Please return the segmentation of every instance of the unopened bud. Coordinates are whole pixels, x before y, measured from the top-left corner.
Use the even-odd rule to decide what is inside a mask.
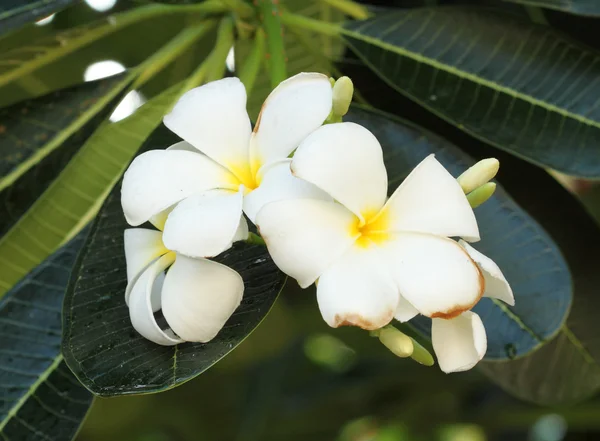
[[[413,341],[410,337],[393,327],[389,325],[379,330],[378,337],[382,344],[388,348],[393,353],[397,356],[403,358],[410,357],[413,352]]]
[[[494,178],[498,171],[499,167],[499,161],[494,158],[488,158],[478,162],[467,170],[456,179],[466,195],[467,194],[475,190],[479,187],[487,183]]]
[[[332,114],[337,117],[342,117],[347,113],[352,100],[354,88],[351,79],[345,76],[338,79],[333,86],[333,99]]]
[[[472,208],[476,208],[488,200],[494,193],[496,188],[496,184],[492,182],[488,182],[474,190],[467,195],[467,199],[469,202]]]
[[[411,339],[413,344],[413,351],[411,355],[412,359],[421,364],[427,366],[433,366],[435,362],[433,356],[429,352],[429,351],[413,339]]]

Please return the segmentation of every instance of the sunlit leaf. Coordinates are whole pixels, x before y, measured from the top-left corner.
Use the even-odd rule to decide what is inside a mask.
[[[349,23],[345,32],[347,42],[363,61],[374,70],[391,86],[460,128],[498,147],[532,162],[575,175],[593,177],[600,177],[600,109],[598,105],[600,65],[598,54],[567,39],[548,27],[534,25],[515,16],[489,7],[453,7],[401,10],[382,14],[371,20]]]
[[[74,436],[92,401],[92,394],[82,386],[64,363],[61,353],[61,306],[73,263],[85,237],[80,235],[48,259],[29,274],[0,301],[0,332],[2,336],[0,343],[0,437],[5,440],[33,441],[46,440],[69,441]]]
[[[63,350],[67,363],[82,382],[95,393],[104,396],[156,392],[174,387],[199,375],[234,349],[257,327],[270,310],[282,287],[285,279],[272,262],[265,247],[240,243],[214,259],[237,270],[245,280],[245,291],[242,303],[218,335],[207,344],[187,343],[171,347],[159,346],[141,337],[132,327],[124,297],[127,281],[122,232],[129,227],[124,218],[120,201],[120,185],[117,185],[105,203],[95,222],[75,268],[64,305]],[[148,140],[143,149],[164,148],[179,140],[162,125]]]
[[[484,204],[475,210],[482,239],[473,246],[492,259],[499,265],[514,291],[516,302],[514,307],[507,306],[499,301],[483,298],[473,310],[481,316],[488,333],[488,344],[487,359],[501,360],[525,355],[550,340],[558,332],[565,320],[570,306],[572,296],[571,275],[557,245],[535,220],[516,204],[506,192],[499,187],[494,196]],[[437,158],[455,177],[472,165],[473,160],[450,143],[424,130],[369,111],[354,109],[348,118],[368,128],[377,136],[382,145],[390,183],[389,192],[393,191],[416,165],[429,154],[435,153]],[[429,335],[431,324],[429,319],[419,318],[410,322],[422,332]]]

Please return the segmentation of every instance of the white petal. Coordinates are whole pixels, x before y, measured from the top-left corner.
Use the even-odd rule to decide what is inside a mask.
[[[432,324],[432,340],[433,348],[437,357],[441,370],[447,373],[465,371],[471,369],[482,359],[486,352],[487,348],[487,339],[484,326],[479,316],[473,312],[467,311],[457,317],[450,320],[438,319],[433,319]]]
[[[192,259],[178,254],[176,260],[168,272],[164,283],[162,295],[162,311],[169,325],[179,336],[187,341],[196,342],[207,342],[214,338],[241,302],[244,286],[241,276],[234,270],[224,265],[204,259]]]
[[[251,221],[255,222],[257,213],[267,203],[285,199],[295,199],[302,198],[328,200],[333,200],[330,196],[312,184],[304,180],[294,177],[291,173],[290,167],[291,159],[286,159],[266,166],[261,168],[259,176],[261,176],[260,186],[244,197],[244,211]]]
[[[243,241],[247,240],[249,236],[249,232],[248,225],[245,218],[241,215],[239,224],[237,229],[233,238],[233,242],[242,241]]]
[[[484,281],[480,271],[468,254],[457,242],[443,237],[417,233],[406,233],[396,235],[381,245],[383,250],[387,253],[386,258],[400,290],[400,294],[422,314],[431,317],[453,317],[474,306],[479,300],[484,290]]]
[[[130,292],[135,282],[142,272],[145,269],[155,260],[168,252],[162,241],[162,232],[147,229],[137,228],[135,229],[126,229],[124,233],[124,245],[127,270],[127,279],[128,283],[125,294],[125,300],[128,305]]]
[[[509,305],[514,306],[515,302],[514,296],[511,288],[497,264],[491,259],[481,253],[464,241],[460,240],[459,244],[463,246],[470,256],[476,263],[480,269],[485,279],[485,288],[484,297],[495,298],[501,300]]]
[[[471,207],[459,184],[437,160],[431,154],[421,162],[408,176],[390,198],[374,223],[380,223],[379,229],[396,232],[411,231],[429,233],[448,237],[459,236],[471,241],[479,241],[479,232],[475,216]]]
[[[403,323],[408,321],[415,317],[415,316],[419,314],[419,311],[403,297],[399,295],[399,300],[397,308],[394,317],[397,320]]]
[[[319,73],[300,73],[280,83],[269,95],[263,105],[255,126],[252,142],[252,153],[253,163],[263,165],[275,160],[287,158],[305,137],[322,125],[330,113],[332,105],[332,87],[328,77]]]
[[[237,190],[239,183],[235,177],[229,172],[206,156],[201,154],[182,150],[153,150],[136,157],[125,173],[121,191],[121,200],[125,216],[129,225],[138,226],[188,196],[212,189],[224,189]]]
[[[348,325],[357,326],[363,329],[372,330],[378,329],[386,325],[393,319],[399,299],[398,290],[382,259],[376,246],[372,245],[366,248],[354,245],[343,256],[335,261],[320,277],[317,284],[317,299],[322,316],[329,326],[336,327]]]
[[[163,331],[158,325],[154,317],[153,312],[152,297],[156,297],[156,293],[155,284],[159,284],[162,280],[161,276],[166,268],[173,262],[174,257],[174,253],[169,253],[158,260],[145,270],[135,283],[131,292],[129,303],[129,311],[133,327],[144,337],[160,345],[169,346],[184,342],[169,330]]]
[[[361,218],[370,217],[376,214],[385,203],[387,188],[387,176],[380,144],[372,133],[362,126],[348,122],[331,124],[319,128],[303,141],[293,157],[291,168],[293,174],[314,184],[329,194]]]
[[[163,240],[167,248],[190,257],[213,257],[231,247],[242,217],[243,192],[239,191],[235,193],[218,190],[208,192],[198,195],[191,196],[180,202],[170,214],[165,225]]]
[[[257,216],[257,225],[272,257],[277,266],[285,273],[296,279],[302,288],[308,287],[338,258],[350,247],[357,237],[355,226],[358,220],[352,213],[339,204],[315,199],[293,199],[269,203],[260,210]]]
[[[169,114],[164,117],[163,122],[169,129],[199,150],[230,170],[242,180],[249,171],[249,154],[248,149],[251,131],[251,123],[246,111],[246,93],[244,85],[236,78],[225,78],[188,91],[179,100]]]

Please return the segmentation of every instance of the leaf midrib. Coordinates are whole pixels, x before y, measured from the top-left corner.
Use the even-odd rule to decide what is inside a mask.
[[[600,122],[582,116],[536,98],[530,95],[523,94],[516,90],[509,87],[503,86],[498,83],[464,71],[450,65],[441,62],[437,60],[409,50],[405,48],[388,43],[380,39],[362,34],[357,30],[353,31],[345,28],[340,28],[342,35],[350,37],[381,48],[411,59],[417,62],[428,65],[434,68],[489,88],[545,109],[556,113],[579,122],[596,128],[600,128]],[[353,48],[352,42],[348,41],[346,42]]]

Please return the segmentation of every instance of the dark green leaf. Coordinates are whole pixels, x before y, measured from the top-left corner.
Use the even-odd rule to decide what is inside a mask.
[[[123,246],[123,232],[128,226],[123,215],[120,202],[120,183],[114,189],[101,210],[75,267],[64,305],[63,350],[66,361],[83,384],[96,394],[104,396],[155,392],[169,389],[193,378],[209,368],[230,352],[247,337],[268,313],[283,285],[285,278],[274,265],[264,247],[238,244],[215,259],[233,268],[241,274],[245,282],[245,290],[243,302],[216,338],[206,344],[185,343],[172,347],[159,346],[141,337],[132,327],[124,297],[126,283],[126,269]],[[164,148],[179,140],[162,125],[148,140],[142,150]]]
[[[499,265],[514,291],[516,302],[515,307],[509,307],[499,301],[483,298],[474,309],[483,319],[488,334],[488,344],[487,359],[501,360],[525,355],[551,339],[559,330],[567,316],[572,296],[571,276],[568,268],[557,246],[539,224],[517,205],[504,190],[498,188],[494,196],[475,211],[479,224],[482,240],[474,245],[480,251],[492,259]],[[369,128],[381,142],[389,178],[389,192],[393,191],[416,165],[429,154],[435,153],[438,160],[456,177],[475,162],[450,143],[424,130],[370,111],[353,109],[349,119]],[[424,333],[429,334],[430,319],[420,318],[410,322]]]
[[[513,158],[500,158],[507,172],[500,177],[505,186],[519,199],[550,233],[560,246],[572,270],[575,292],[573,305],[569,317],[556,338],[528,357],[508,362],[481,364],[482,369],[493,380],[513,394],[523,399],[546,405],[560,405],[582,400],[596,393],[600,388],[600,333],[597,316],[600,305],[598,290],[600,283],[596,252],[600,247],[600,229],[575,198],[545,172]],[[538,308],[547,308],[545,299],[538,304]]]
[[[559,10],[562,11],[580,15],[599,16],[600,14],[600,3],[596,0],[505,0],[508,1],[533,6]]]
[[[12,29],[35,20],[46,16],[77,1],[78,0],[37,0],[33,1],[25,0],[7,0],[0,3],[0,36]]]
[[[82,386],[64,363],[61,353],[61,306],[71,270],[85,237],[82,233],[29,274],[5,296],[0,304],[0,331],[2,338],[0,345],[0,436],[5,440],[34,441],[44,440],[69,441],[74,436],[92,401],[92,395]]]
[[[600,61],[597,54],[563,37],[548,27],[534,25],[516,16],[493,9],[474,7],[443,7],[399,11],[383,14],[367,21],[349,23],[344,31],[346,40],[356,53],[391,86],[460,128],[502,149],[533,162],[574,175],[600,178],[600,86],[597,80],[600,75]]]

